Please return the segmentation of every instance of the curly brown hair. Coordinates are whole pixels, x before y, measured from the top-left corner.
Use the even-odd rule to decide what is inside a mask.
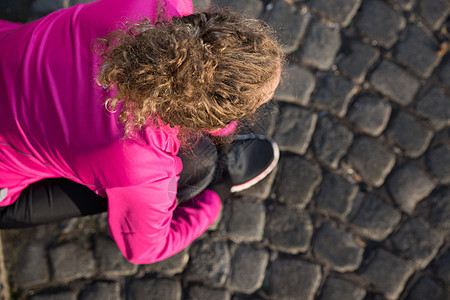
[[[263,100],[260,90],[274,77],[283,65],[284,55],[271,29],[262,21],[246,18],[224,9],[193,14],[154,25],[146,18],[135,24],[128,24],[125,29],[113,32],[105,39],[98,39],[94,45],[95,52],[103,57],[97,80],[99,84],[118,91],[115,96],[107,100],[105,104],[108,110],[120,110],[119,121],[125,124],[125,131],[138,130],[150,120],[159,120],[171,126],[178,126],[182,129],[198,130],[222,128],[232,121],[241,119],[253,113]]]

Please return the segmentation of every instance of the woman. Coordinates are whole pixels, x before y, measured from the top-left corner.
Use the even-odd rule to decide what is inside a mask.
[[[193,14],[191,2],[186,0],[153,1],[145,0],[103,0],[58,11],[26,25],[1,21],[0,26],[0,147],[0,228],[15,228],[108,210],[109,231],[125,257],[132,263],[150,263],[164,259],[180,251],[202,233],[216,219],[220,209],[220,195],[246,188],[264,177],[277,163],[277,148],[273,142],[258,136],[239,137],[227,154],[219,155],[207,137],[189,145],[188,140],[200,134],[221,136],[233,132],[237,121],[253,113],[258,107],[271,99],[279,81],[283,57],[280,47],[260,23],[225,12]],[[181,144],[194,155],[183,155],[180,151]],[[177,206],[177,199],[191,199]],[[218,176],[223,167],[225,176]]]

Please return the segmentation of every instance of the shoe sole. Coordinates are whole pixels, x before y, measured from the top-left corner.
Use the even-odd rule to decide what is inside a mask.
[[[241,135],[236,138],[236,140],[256,138],[269,141],[272,147],[274,159],[266,169],[258,175],[246,182],[238,185],[232,186],[230,190],[233,193],[240,192],[249,188],[255,185],[262,180],[269,174],[270,174],[277,165],[280,157],[280,151],[277,143],[271,139],[268,138],[262,135],[252,134],[244,134],[246,135]]]

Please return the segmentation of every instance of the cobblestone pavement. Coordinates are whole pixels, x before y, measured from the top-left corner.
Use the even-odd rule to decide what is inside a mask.
[[[276,28],[289,58],[285,76],[267,113],[254,130],[275,137],[283,152],[279,168],[261,184],[224,203],[221,220],[184,251],[165,261],[150,265],[133,265],[125,261],[108,235],[106,215],[90,217],[24,230],[2,231],[2,237],[6,269],[1,269],[1,276],[7,276],[13,299],[224,299],[426,299],[441,300],[450,299],[450,138],[450,54],[446,54],[450,47],[450,2],[446,0],[287,0],[266,1],[211,0],[213,5],[227,5],[250,16],[264,19]],[[28,21],[56,9],[84,1],[62,0],[3,0],[0,4],[1,18]],[[195,1],[196,9],[203,9],[211,4],[210,0]]]

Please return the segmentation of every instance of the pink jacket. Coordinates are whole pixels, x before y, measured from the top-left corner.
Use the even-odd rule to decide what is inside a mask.
[[[30,184],[45,178],[64,177],[87,186],[99,195],[108,197],[108,218],[111,235],[126,258],[133,263],[152,263],[166,258],[180,251],[206,230],[218,216],[221,203],[218,195],[211,191],[205,191],[183,206],[177,206],[176,196],[178,175],[182,168],[181,160],[176,156],[179,150],[178,130],[167,126],[159,129],[147,127],[143,133],[134,139],[123,139],[122,128],[117,121],[117,115],[106,112],[102,103],[109,94],[95,83],[98,57],[92,53],[91,44],[97,37],[103,37],[126,21],[131,21],[146,17],[155,18],[157,0],[102,0],[59,10],[27,25],[0,21],[0,189],[8,187],[8,194],[0,205],[5,206],[14,202],[22,190]],[[191,14],[193,10],[191,0],[167,0],[167,16],[178,16]]]

